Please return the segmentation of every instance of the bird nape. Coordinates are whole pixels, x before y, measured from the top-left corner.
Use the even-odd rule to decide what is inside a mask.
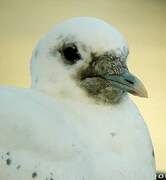
[[[122,35],[110,24],[93,17],[80,17],[65,21],[57,25],[42,38],[33,51],[31,65],[31,74],[32,84],[30,88],[26,89],[11,87],[0,87],[0,179],[7,180],[29,179],[60,180],[123,180],[155,180],[156,176],[154,152],[150,136],[146,125],[137,107],[128,95],[128,93],[142,97],[147,97],[147,92],[142,82],[128,70],[127,61],[129,53],[127,42]]]

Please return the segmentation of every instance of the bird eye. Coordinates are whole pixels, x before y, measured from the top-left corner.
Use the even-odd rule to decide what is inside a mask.
[[[80,53],[79,53],[76,45],[74,44],[69,44],[71,45],[64,46],[62,50],[62,53],[64,57],[70,64],[74,64],[75,63],[79,60],[81,59],[81,57]]]

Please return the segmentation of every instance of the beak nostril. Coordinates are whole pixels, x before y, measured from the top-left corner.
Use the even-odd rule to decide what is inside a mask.
[[[131,84],[134,84],[134,82],[130,80],[126,79],[124,80]]]

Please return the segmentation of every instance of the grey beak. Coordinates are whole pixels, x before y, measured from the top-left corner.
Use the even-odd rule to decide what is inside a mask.
[[[132,94],[136,96],[145,97],[147,98],[148,96],[148,94],[142,82],[136,77],[129,72],[124,73],[119,75],[110,75],[107,77],[104,78],[107,79],[111,81],[112,86],[116,87],[117,88],[121,89]]]

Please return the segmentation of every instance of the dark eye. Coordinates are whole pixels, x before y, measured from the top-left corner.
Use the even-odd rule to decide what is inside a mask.
[[[64,46],[62,50],[63,55],[66,60],[71,64],[73,64],[79,60],[81,59],[81,55],[79,53],[77,48],[75,44],[69,44],[71,45]]]

